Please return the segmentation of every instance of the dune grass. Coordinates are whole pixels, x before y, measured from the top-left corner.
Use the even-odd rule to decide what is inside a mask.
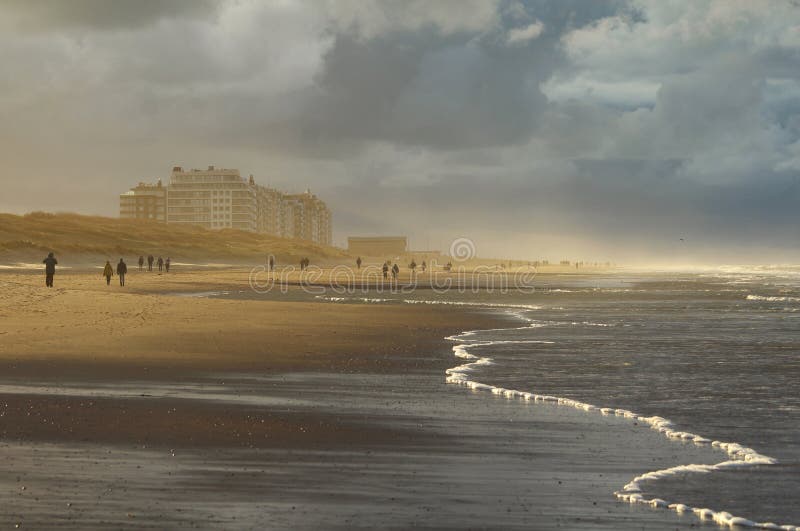
[[[91,262],[101,259],[117,259],[121,256],[131,261],[141,255],[168,256],[175,261],[213,261],[231,263],[263,261],[266,255],[273,254],[280,261],[295,261],[305,256],[317,261],[326,261],[346,257],[345,253],[339,249],[316,245],[310,242],[230,229],[214,231],[198,227],[169,225],[148,220],[123,219],[64,213],[33,212],[22,216],[0,213],[0,260],[7,262],[41,261],[44,254],[51,251],[74,262]]]

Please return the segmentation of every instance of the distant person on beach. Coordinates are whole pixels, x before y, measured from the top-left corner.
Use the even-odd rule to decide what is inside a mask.
[[[140,256],[138,260],[139,271],[142,271],[144,263],[144,256]]]
[[[159,255],[157,262],[159,272],[162,272],[163,270],[164,261],[162,257],[160,256]]]
[[[388,277],[388,273],[389,269],[388,262],[384,262],[382,269],[383,277],[383,278],[385,281]]]
[[[125,276],[127,273],[127,266],[121,257],[120,260],[116,267],[116,271],[119,278],[120,286],[125,286]]]
[[[110,285],[110,282],[113,275],[114,274],[112,264],[111,266],[110,261],[107,261],[104,268],[103,275],[106,279],[107,283],[107,285]]]
[[[417,265],[415,261],[412,259],[411,263],[409,265],[412,275],[416,272]]]
[[[396,280],[399,272],[399,266],[395,263],[392,268],[392,274],[393,280]]]
[[[169,257],[168,257],[165,262],[165,270],[168,274],[170,270],[171,260]]]
[[[362,264],[362,260],[360,256],[358,256],[356,261],[357,269],[361,270],[360,269]]]
[[[55,273],[55,267],[58,262],[55,258],[53,252],[50,252],[47,257],[42,261],[45,265],[46,281],[46,286],[52,288],[53,286],[53,280]]]
[[[270,255],[269,259],[268,260],[269,270],[270,272],[274,271],[274,267],[275,263],[274,256]]]
[[[423,260],[423,262],[421,264],[421,269],[423,273],[426,271],[427,265],[425,260]]]
[[[153,255],[149,255],[147,259],[148,267],[148,271],[152,271],[152,270],[154,259]]]

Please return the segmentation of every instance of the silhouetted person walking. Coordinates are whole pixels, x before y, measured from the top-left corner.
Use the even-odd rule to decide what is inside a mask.
[[[388,277],[388,273],[389,269],[388,262],[384,262],[383,266],[382,267],[383,278],[385,281]]]
[[[46,281],[46,287],[53,287],[53,279],[55,272],[55,267],[58,262],[57,261],[54,256],[54,253],[50,252],[47,257],[42,261],[45,265]]]
[[[362,260],[360,256],[359,256],[356,261],[357,269],[361,270],[360,269],[362,264]]]
[[[163,270],[164,261],[162,257],[160,256],[159,255],[157,262],[159,272],[162,272]]]
[[[270,256],[268,260],[269,271],[271,272],[274,271],[274,267],[275,263],[274,256]]]
[[[153,261],[154,263],[154,257],[151,255],[149,255],[147,259],[148,267],[148,271],[152,271]]]
[[[144,257],[142,256],[140,256],[138,260],[139,271],[142,271],[144,263]]]
[[[392,276],[393,280],[396,280],[399,272],[399,266],[395,263],[392,268]]]
[[[106,279],[107,283],[107,285],[110,285],[110,281],[114,273],[113,268],[109,261],[107,261],[104,268],[103,275]]]
[[[127,273],[127,266],[121,257],[117,266],[116,271],[119,278],[120,286],[125,286],[125,276]]]
[[[168,257],[165,262],[165,270],[168,274],[170,270],[171,260],[169,257]]]

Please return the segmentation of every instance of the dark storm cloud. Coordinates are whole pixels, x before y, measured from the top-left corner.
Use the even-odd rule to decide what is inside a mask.
[[[537,86],[554,67],[547,53],[522,54],[520,50],[497,50],[479,43],[470,43],[469,36],[454,41],[418,35],[395,35],[377,42],[361,43],[347,36],[339,37],[326,57],[324,71],[318,82],[318,95],[309,109],[306,128],[323,137],[381,141],[446,149],[463,149],[523,142],[530,138],[546,105],[546,99]]]
[[[164,18],[204,18],[213,16],[218,7],[218,2],[211,0],[132,0],[0,0],[0,11],[18,18],[18,22],[23,28],[41,31],[79,28],[102,30],[112,30],[124,28],[135,28],[149,24]]]
[[[568,28],[613,13],[619,2],[509,2],[500,7],[498,25],[478,30],[466,30],[443,36],[436,26],[427,26],[417,31],[393,31],[364,40],[358,33],[338,33],[323,60],[322,71],[317,77],[308,114],[301,119],[308,137],[333,141],[341,138],[424,146],[434,149],[466,149],[524,143],[529,140],[538,127],[548,102],[539,87],[564,60],[558,46],[561,35]],[[543,29],[529,40],[508,41],[509,32],[534,23]]]

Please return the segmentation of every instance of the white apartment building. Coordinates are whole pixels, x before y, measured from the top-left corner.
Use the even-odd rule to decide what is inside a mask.
[[[242,178],[237,169],[223,169],[210,166],[205,170],[194,169],[186,170],[176,165],[172,170],[169,186],[141,184],[120,196],[120,217],[156,219],[171,224],[183,224],[198,225],[208,229],[236,229],[310,241],[323,245],[332,245],[332,215],[325,203],[307,189],[306,193],[289,195],[271,188],[257,185],[252,175],[247,179]]]
[[[170,179],[167,210],[167,223],[199,225],[209,229],[218,229],[231,228],[249,231],[257,231],[256,217],[257,213],[256,190],[249,182],[242,178],[237,169],[220,169],[210,166],[205,170],[194,169],[185,171],[180,167],[174,167]]]

